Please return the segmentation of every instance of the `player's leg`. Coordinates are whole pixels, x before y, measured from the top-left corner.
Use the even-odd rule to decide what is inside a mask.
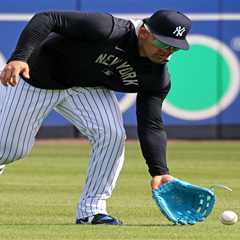
[[[124,158],[125,131],[123,125],[122,116],[120,112],[117,100],[113,92],[105,89],[97,88],[77,88],[69,90],[70,97],[60,105],[57,106],[57,110],[76,125],[81,132],[89,138],[91,145],[91,153],[85,187],[79,202],[77,209],[77,219],[83,219],[100,213],[103,214],[107,214],[106,205],[106,201],[111,195],[123,164]],[[74,95],[71,94],[75,91]]]
[[[46,116],[61,98],[61,91],[46,90],[33,87],[24,81],[20,79],[16,87],[0,87],[0,95],[4,96],[3,100],[0,104],[0,164],[7,164],[23,157],[30,152],[31,149],[34,142],[35,136],[43,120]]]

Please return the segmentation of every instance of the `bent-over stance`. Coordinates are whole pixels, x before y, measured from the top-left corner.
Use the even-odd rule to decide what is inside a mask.
[[[167,139],[161,117],[161,109],[162,103],[170,88],[170,81],[167,69],[167,63],[170,55],[180,49],[188,49],[188,44],[185,38],[191,27],[191,22],[186,16],[179,12],[168,10],[161,10],[154,13],[150,18],[134,21],[117,18],[104,13],[64,12],[45,12],[36,14],[27,25],[20,36],[16,48],[0,76],[1,83],[0,90],[0,163],[2,172],[4,165],[25,157],[31,150],[37,133],[45,117],[54,109],[71,122],[89,139],[91,146],[91,152],[86,183],[77,208],[77,223],[108,224],[121,224],[121,221],[108,215],[106,207],[106,201],[111,195],[115,185],[124,161],[124,155],[125,133],[122,118],[116,98],[113,91],[137,92],[137,115],[138,133],[142,152],[152,177],[151,186],[154,189],[173,178],[169,173],[166,160],[166,145]]]

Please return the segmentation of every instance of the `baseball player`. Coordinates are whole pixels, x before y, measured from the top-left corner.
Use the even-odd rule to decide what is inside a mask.
[[[186,37],[191,27],[191,20],[180,12],[169,10],[159,10],[150,17],[142,20],[131,20],[121,19],[105,13],[63,12],[44,12],[36,14],[27,25],[21,34],[15,50],[2,71],[0,78],[2,84],[0,92],[3,97],[0,106],[0,163],[3,171],[3,166],[26,156],[31,150],[37,133],[44,119],[53,108],[71,122],[89,139],[91,146],[91,151],[86,182],[84,189],[77,207],[76,223],[107,224],[120,225],[121,221],[109,215],[106,208],[106,201],[111,195],[123,164],[124,156],[125,133],[122,118],[116,98],[113,91],[137,92],[137,115],[138,133],[142,152],[152,178],[150,186],[154,189],[173,178],[169,173],[166,160],[166,145],[167,139],[161,116],[161,109],[162,103],[170,88],[170,82],[167,65],[170,55],[181,48],[185,50],[189,48]]]

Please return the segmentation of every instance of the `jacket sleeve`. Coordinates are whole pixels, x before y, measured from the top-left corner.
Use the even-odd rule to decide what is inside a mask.
[[[113,27],[113,18],[111,15],[103,13],[93,13],[71,12],[41,12],[33,16],[22,32],[19,38],[16,48],[8,62],[12,60],[18,60],[27,61],[34,49],[42,42],[46,39],[49,34],[53,32],[72,38],[82,40],[93,41],[101,41],[108,38],[112,31]]]
[[[138,93],[137,98],[137,113],[138,133],[141,149],[144,157],[148,166],[150,175],[153,176],[166,174],[170,173],[167,166],[166,155],[167,138],[166,133],[164,130],[163,124],[161,116],[162,100],[161,96],[155,96],[144,93]]]

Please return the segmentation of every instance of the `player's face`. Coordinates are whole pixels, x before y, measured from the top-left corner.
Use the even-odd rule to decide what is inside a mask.
[[[152,62],[160,64],[166,62],[170,55],[179,49],[170,46],[161,42],[155,38],[153,34],[148,31],[143,30],[143,34],[140,46],[140,55],[144,56],[150,59]]]

